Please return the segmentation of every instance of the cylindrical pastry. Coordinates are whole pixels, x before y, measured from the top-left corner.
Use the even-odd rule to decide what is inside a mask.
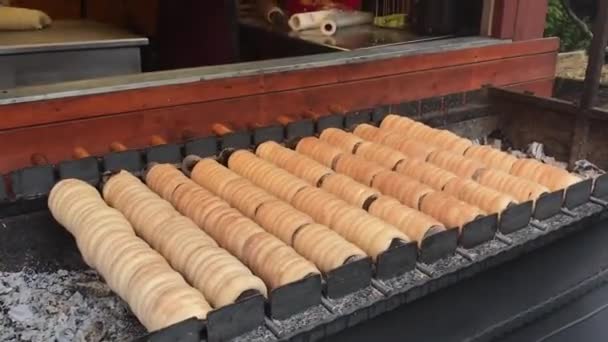
[[[444,192],[472,205],[476,206],[491,214],[497,213],[501,213],[510,205],[518,203],[516,199],[511,196],[482,185],[470,179],[461,178],[457,178],[450,181],[444,188]]]
[[[274,142],[266,142],[257,147],[256,153],[259,157],[276,165],[286,170],[300,178],[315,186],[320,185],[325,176],[335,173],[330,168],[319,164],[305,155],[296,152],[282,146]]]
[[[483,163],[488,167],[494,168],[508,173],[512,168],[514,163],[518,160],[516,157],[489,146],[483,145],[473,145],[466,150],[464,154],[465,157],[471,158]]]
[[[379,190],[384,194],[395,198],[405,205],[411,208],[418,209],[420,208],[421,199],[428,194],[435,192],[433,189],[404,175],[392,171],[386,170],[375,177],[372,184],[373,187]]]
[[[393,170],[400,163],[408,160],[408,157],[400,152],[389,147],[379,144],[367,141],[360,144],[356,151],[356,155],[360,156],[366,159],[377,163],[387,168]]]
[[[259,186],[265,189],[304,213],[308,214],[317,222],[327,226],[335,231],[347,240],[353,243],[375,259],[381,253],[390,247],[392,240],[399,239],[405,241],[409,241],[408,237],[397,229],[371,216],[363,210],[352,206],[346,202],[339,199],[334,195],[309,185],[300,190],[292,197],[281,191],[280,183],[285,179],[292,181],[298,178],[248,152],[236,151],[229,160],[230,168],[249,179]],[[262,177],[261,172],[268,174],[275,174],[280,176],[267,181]],[[256,168],[247,168],[244,164],[245,159],[259,167]],[[357,227],[366,229],[357,231]],[[237,155],[237,160],[231,160]],[[347,212],[351,215],[342,215]]]
[[[323,131],[320,136],[320,140],[324,141],[343,150],[344,151],[350,153],[356,153],[357,146],[365,141],[352,134],[348,133],[336,128],[328,128]]]
[[[307,137],[300,140],[297,145],[296,150],[297,152],[307,156],[319,162],[323,165],[330,168],[334,169],[335,164],[337,161],[338,157],[344,153],[342,150],[329,144],[319,144],[320,140],[315,137]]]
[[[564,189],[581,181],[582,179],[575,175],[571,174],[565,170],[558,168],[554,166],[542,163],[534,159],[518,159],[513,165],[510,173],[515,176],[522,177],[547,187],[549,190],[554,191]]]
[[[440,191],[444,189],[445,185],[452,180],[459,177],[451,172],[419,159],[409,159],[398,164],[395,171],[399,173],[407,176],[431,187],[436,190]]]
[[[437,220],[427,215],[403,205],[396,199],[386,196],[381,196],[369,206],[369,212],[373,215],[380,218],[396,227],[409,236],[420,245],[430,230],[437,232],[445,230],[444,225]]]
[[[333,174],[325,178],[321,187],[323,189],[341,198],[352,205],[362,208],[373,198],[378,196],[379,192],[369,187],[362,184],[347,176],[340,174]]]
[[[75,237],[83,255],[90,265],[97,269],[113,290],[128,303],[133,312],[149,331],[155,331],[192,317],[205,318],[211,307],[200,292],[189,286],[183,278],[169,266],[162,256],[153,250],[143,241],[134,235],[132,226],[117,210],[110,210],[93,187],[82,181],[70,179],[59,182],[52,190],[49,200],[49,208],[56,220],[67,228]],[[73,194],[78,194],[82,201],[69,201]],[[69,219],[76,215],[80,217],[76,221]]]
[[[284,281],[293,281],[294,277],[301,276],[298,280],[308,275],[320,273],[315,266],[300,256],[290,247],[276,237],[267,232],[253,221],[212,193],[191,181],[171,182],[171,184],[182,183],[172,193],[172,202],[178,210],[190,218],[222,246],[244,263],[272,289],[285,285]],[[197,180],[208,182],[203,176],[207,172],[213,175],[214,184],[210,185],[217,191],[221,191],[225,196],[233,196],[231,187],[226,185],[216,186],[220,175],[224,175],[234,183],[242,185],[236,189],[258,190],[253,186],[244,186],[245,179],[214,161],[209,160],[199,166],[195,165],[192,175],[196,174]],[[285,258],[279,258],[275,251],[268,250],[265,255],[273,255],[273,264],[267,263],[258,256],[254,257],[249,254],[252,248],[251,243],[258,240],[264,240],[266,244],[281,247],[281,253],[285,254]],[[299,262],[301,272],[289,273],[291,276],[284,276],[289,272],[279,273],[275,272],[271,269],[275,264],[282,265],[295,260]],[[254,191],[256,198],[263,197],[273,201],[277,199],[262,192]],[[159,184],[153,178],[154,173],[149,172],[146,180],[154,184]],[[172,172],[175,177],[188,178],[175,168]],[[230,284],[250,284],[238,276],[239,281]],[[242,206],[254,215],[256,210],[252,210],[246,205]],[[161,184],[159,189],[153,190],[165,193]],[[242,202],[237,197],[233,202],[237,204]],[[234,271],[228,275],[235,278]],[[222,299],[227,296],[217,295]]]
[[[430,154],[428,161],[461,177],[468,178],[472,178],[477,172],[485,167],[483,164],[471,159],[462,156],[452,152],[441,150],[443,151],[436,151]]]
[[[201,291],[214,307],[221,307],[235,302],[240,295],[249,290],[256,290],[266,296],[266,288],[262,280],[252,275],[250,270],[237,259],[224,250],[218,248],[214,240],[189,219],[180,215],[169,203],[159,197],[147,187],[138,179],[127,172],[123,171],[110,178],[104,187],[104,196],[110,205],[121,211],[132,223],[136,232],[154,248],[162,254],[176,270],[183,274],[188,281]],[[222,273],[222,268],[216,272],[198,272],[193,261],[202,262],[209,259],[222,258],[222,267],[231,269],[232,273]],[[230,278],[238,275],[244,281],[216,289],[215,284],[228,284]],[[173,213],[164,217],[157,214],[168,206],[172,209]],[[219,251],[213,258],[206,258],[202,257],[209,249]],[[168,188],[184,182],[166,182]],[[244,287],[240,285],[251,286],[253,283],[254,287]],[[157,222],[149,218],[158,218]],[[143,201],[137,198],[146,198]],[[153,176],[149,179],[154,180]]]
[[[422,198],[421,203],[420,210],[424,213],[431,216],[444,224],[445,226],[450,228],[457,227],[461,229],[466,224],[485,214],[482,210],[474,206],[465,203],[451,196],[441,192],[434,192],[428,194]]]
[[[533,182],[524,178],[514,176],[499,170],[491,169],[484,169],[476,175],[475,180],[482,185],[492,188],[500,192],[510,195],[520,202],[524,202],[538,199],[541,195],[549,192],[549,189],[539,184]]]
[[[377,143],[382,144],[401,152],[410,158],[415,159],[427,160],[429,154],[437,149],[427,144],[421,143],[417,141],[395,133],[387,130],[383,130],[367,124],[360,124],[353,133],[363,139]]]

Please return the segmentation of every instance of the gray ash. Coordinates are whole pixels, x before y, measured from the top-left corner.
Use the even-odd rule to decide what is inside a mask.
[[[317,305],[301,313],[295,315],[285,320],[275,320],[273,321],[279,329],[281,337],[288,336],[297,332],[302,329],[319,324],[329,319],[333,316],[323,305]]]
[[[255,330],[240,336],[230,341],[233,342],[264,342],[273,341],[277,340],[273,333],[269,329],[264,326],[261,326]]]
[[[497,254],[508,247],[506,244],[496,239],[494,239],[473,248],[467,250],[468,253],[472,255],[475,260]]]
[[[61,270],[54,272],[38,273],[27,269],[16,273],[0,272],[0,341],[129,341],[146,334],[145,330],[131,313],[127,305],[108,288],[94,271],[69,271]]]

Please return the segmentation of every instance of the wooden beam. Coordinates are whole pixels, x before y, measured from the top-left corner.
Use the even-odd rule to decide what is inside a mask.
[[[237,122],[245,126],[254,123],[264,125],[275,123],[280,115],[300,116],[307,109],[323,116],[330,113],[329,107],[338,105],[349,111],[371,108],[380,105],[394,104],[419,99],[478,89],[485,84],[505,86],[537,80],[544,80],[553,77],[557,57],[555,52],[544,53],[434,69],[303,88],[158,108],[144,108],[130,112],[0,131],[0,173],[29,165],[29,156],[33,153],[44,153],[52,163],[69,158],[75,146],[81,146],[94,155],[101,155],[109,152],[108,145],[115,140],[133,148],[147,147],[148,137],[155,134],[163,136],[170,142],[181,142],[186,131],[191,136],[205,136],[211,134],[211,125],[218,122]],[[102,106],[102,102],[94,102]]]
[[[164,108],[275,92],[368,79],[379,77],[440,69],[480,62],[495,61],[523,56],[549,53],[556,54],[559,46],[559,40],[555,38],[535,40],[450,51],[439,53],[409,56],[385,60],[352,64],[335,67],[320,68],[291,72],[196,82],[192,83],[131,90],[95,95],[73,97],[43,101],[0,106],[0,131],[8,129],[80,119],[159,108]]]

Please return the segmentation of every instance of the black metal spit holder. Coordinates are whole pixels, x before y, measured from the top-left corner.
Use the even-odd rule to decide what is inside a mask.
[[[271,291],[268,300],[268,313],[271,318],[279,320],[286,319],[309,308],[321,304],[322,282],[320,275],[313,275],[296,282],[282,286]]]
[[[284,139],[285,133],[283,126],[277,124],[273,125],[255,128],[253,131],[253,135],[252,140],[254,147],[267,141],[281,141]]]
[[[128,150],[126,151],[113,152],[103,156],[102,161],[102,166],[105,171],[116,171],[125,170],[130,172],[137,173],[141,171],[144,167],[143,157],[140,151],[134,150]]]
[[[291,139],[295,138],[300,137],[310,136],[314,134],[315,126],[313,121],[309,119],[300,119],[300,120],[293,122],[288,123],[285,127],[285,135],[287,139]]]
[[[460,239],[460,245],[467,249],[472,248],[493,239],[497,231],[498,225],[498,217],[497,213],[492,215],[484,216],[466,224],[462,228]]]
[[[595,198],[604,199],[608,198],[608,174],[603,174],[596,178],[595,182],[594,183],[594,188],[592,194]]]
[[[367,257],[356,260],[346,262],[345,264],[325,274],[324,275],[325,284],[324,289],[324,294],[329,298],[340,298],[369,286],[371,283],[372,275],[373,271],[371,258]]]
[[[218,141],[217,137],[213,136],[208,136],[210,137],[199,138],[191,140],[185,143],[184,151],[186,156],[190,155],[194,155],[198,156],[202,158],[214,156],[218,153]]]
[[[559,190],[554,192],[541,195],[536,201],[533,217],[538,220],[544,220],[554,216],[560,212],[563,200],[564,194],[564,190]]]
[[[323,116],[318,118],[315,123],[315,132],[320,133],[324,130],[330,128],[336,128],[341,129],[345,127],[345,118],[341,115],[333,114],[331,115]]]
[[[564,207],[568,209],[572,209],[577,207],[589,201],[592,191],[593,183],[593,179],[587,179],[573,185],[567,188],[565,192],[564,203]]]
[[[52,165],[43,165],[24,168],[10,173],[9,177],[9,181],[12,187],[12,192],[15,198],[10,198],[8,191],[5,187],[5,199],[0,201],[0,217],[3,217],[33,212],[39,210],[44,210],[47,206],[47,199],[50,192],[57,180],[55,169]]]
[[[533,201],[529,201],[522,203],[518,204],[507,207],[500,215],[499,224],[498,230],[504,234],[509,234],[524,228],[528,225],[531,219],[533,210]]]
[[[379,279],[388,279],[400,274],[405,273],[414,269],[416,265],[416,261],[418,253],[417,247],[417,243],[413,241],[406,243],[400,240],[394,240],[390,248],[378,255],[376,262],[375,277]]]
[[[146,158],[146,162],[149,163],[153,162],[160,163],[169,163],[176,164],[181,162],[183,158],[182,151],[182,146],[178,144],[164,144],[161,145],[149,147],[145,149]]]
[[[220,137],[220,151],[228,148],[240,149],[245,148],[249,148],[252,143],[252,136],[251,132],[245,131],[235,131],[237,132],[232,132],[225,134]]]
[[[347,113],[344,118],[344,124],[345,128],[350,129],[350,128],[359,124],[372,122],[372,119],[371,110],[363,110],[357,112]]]
[[[443,258],[455,253],[458,244],[459,232],[457,228],[451,228],[425,237],[420,245],[419,251],[419,260],[427,264],[431,264]]]
[[[253,330],[263,324],[265,315],[265,298],[256,291],[254,293],[239,300],[235,303],[210,312],[207,317],[207,338],[209,342],[225,341]]]
[[[99,161],[96,157],[86,157],[86,158],[75,160],[62,162],[58,164],[59,178],[63,179],[75,178],[86,182],[94,186],[98,186],[101,177]]]

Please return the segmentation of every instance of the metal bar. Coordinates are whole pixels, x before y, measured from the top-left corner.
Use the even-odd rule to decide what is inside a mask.
[[[579,104],[582,112],[586,112],[592,109],[596,103],[604,60],[606,54],[605,50],[608,43],[608,0],[600,0],[598,15],[596,18],[593,29],[594,36],[589,51],[589,57],[582,97]],[[586,158],[587,153],[586,149],[590,126],[590,122],[588,116],[581,113],[577,118],[574,131],[570,155],[569,167],[573,168],[576,161],[582,159]]]

